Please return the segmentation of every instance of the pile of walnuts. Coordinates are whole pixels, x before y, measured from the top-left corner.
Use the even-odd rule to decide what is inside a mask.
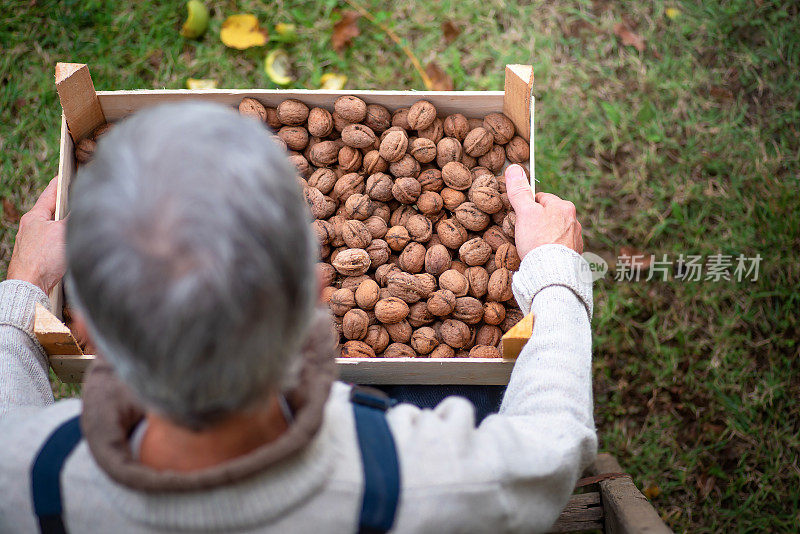
[[[242,99],[239,113],[261,120],[276,132],[275,139],[286,148],[299,173],[306,200],[315,219],[313,225],[321,247],[318,272],[324,286],[321,299],[329,305],[341,343],[342,357],[501,357],[498,347],[502,334],[523,317],[511,291],[512,272],[519,268],[520,260],[513,242],[515,219],[500,174],[507,160],[522,164],[529,159],[529,144],[515,132],[513,122],[501,113],[492,113],[481,119],[470,119],[459,113],[440,118],[433,103],[422,100],[392,113],[382,105],[370,104],[355,96],[339,96],[332,112],[291,98],[270,109],[251,97]]]

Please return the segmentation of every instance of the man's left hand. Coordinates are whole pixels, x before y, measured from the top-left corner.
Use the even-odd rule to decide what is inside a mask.
[[[66,220],[54,221],[56,202],[58,177],[54,177],[41,195],[32,209],[21,217],[10,263],[8,267],[7,278],[26,281],[39,287],[47,294],[59,282],[65,273],[66,265],[65,236]]]

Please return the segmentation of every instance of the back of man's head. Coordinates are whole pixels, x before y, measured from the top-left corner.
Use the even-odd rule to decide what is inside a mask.
[[[95,344],[121,377],[149,407],[182,424],[198,428],[251,405],[294,380],[298,354],[310,319],[316,292],[313,269],[317,252],[306,207],[292,166],[263,125],[217,105],[198,103],[163,106],[142,111],[111,129],[100,142],[91,163],[80,170],[71,191],[68,230],[69,293],[85,317]]]

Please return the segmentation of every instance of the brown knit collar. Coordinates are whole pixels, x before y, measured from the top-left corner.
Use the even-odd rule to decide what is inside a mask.
[[[145,415],[145,411],[132,392],[115,374],[111,365],[99,356],[88,372],[83,385],[83,411],[81,417],[81,427],[95,461],[113,481],[135,490],[150,492],[179,492],[209,489],[237,482],[257,474],[299,452],[311,442],[322,424],[324,407],[337,372],[333,357],[335,344],[329,316],[326,312],[317,311],[307,342],[302,352],[303,362],[298,386],[285,395],[294,415],[294,421],[288,430],[276,440],[261,447],[246,455],[207,469],[189,473],[157,471],[140,464],[133,456],[129,442],[132,432]]]

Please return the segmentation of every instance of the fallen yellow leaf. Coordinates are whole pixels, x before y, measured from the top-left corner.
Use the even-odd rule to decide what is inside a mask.
[[[257,18],[253,15],[249,14],[230,15],[221,25],[220,37],[223,43],[229,47],[241,50],[256,46],[263,46],[267,41],[267,32],[259,27]]]
[[[669,19],[674,20],[680,16],[681,15],[681,11],[679,9],[672,7],[665,9],[665,14]]]
[[[291,62],[288,53],[282,49],[274,49],[265,57],[265,72],[271,81],[279,85],[287,85],[295,79],[291,75]]]
[[[201,79],[187,78],[186,85],[187,89],[195,90],[200,89],[213,89],[217,88],[217,81],[212,79]]]
[[[320,81],[320,89],[329,90],[342,90],[347,81],[347,76],[341,74],[331,73],[326,73],[321,76]]]

